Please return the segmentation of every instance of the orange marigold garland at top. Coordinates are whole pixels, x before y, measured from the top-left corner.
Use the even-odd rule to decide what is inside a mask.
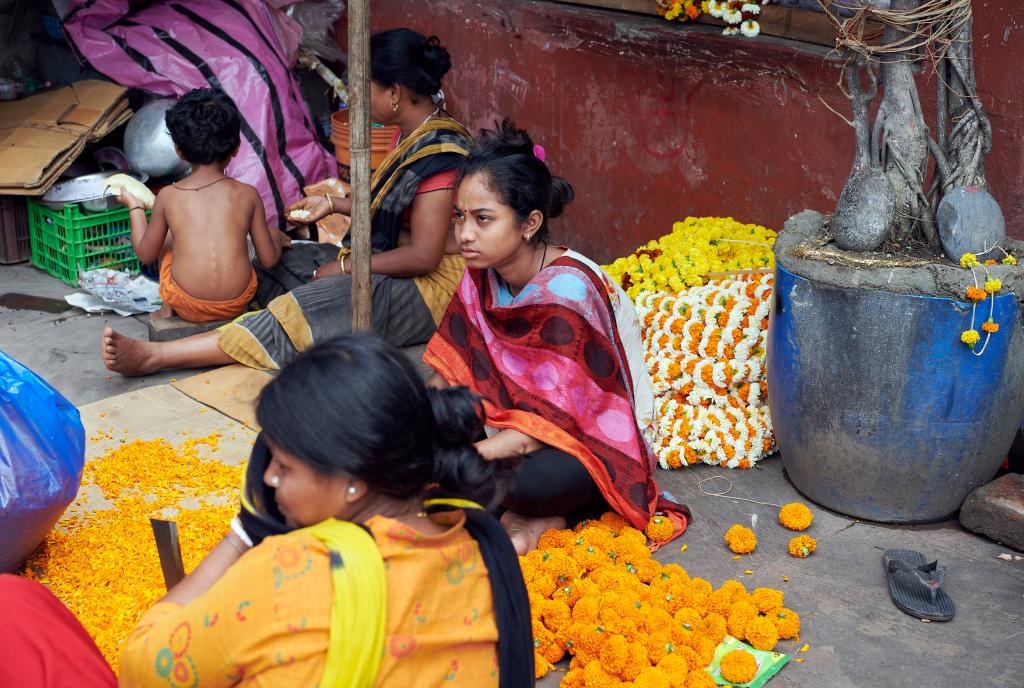
[[[758,668],[756,660],[748,651],[737,649],[724,654],[720,662],[721,674],[724,679],[735,684],[749,683],[755,676]]]
[[[810,527],[813,520],[813,514],[807,506],[798,502],[785,504],[780,510],[778,516],[779,523],[790,530],[799,531],[803,531]]]
[[[781,591],[757,589],[755,599],[763,605],[778,603],[779,608],[762,615],[741,582],[730,580],[716,590],[707,580],[692,576],[678,564],[663,565],[651,556],[645,535],[610,513],[598,520],[585,522],[574,530],[548,531],[541,536],[540,548],[519,559],[530,598],[533,621],[536,677],[542,677],[567,654],[572,658],[561,684],[563,688],[618,685],[624,682],[646,687],[711,688],[716,682],[704,669],[712,663],[715,649],[728,631],[742,640],[765,647],[784,632],[777,627],[783,599]]]
[[[746,554],[754,551],[757,545],[757,539],[755,533],[750,529],[739,524],[735,524],[729,528],[724,537],[725,542],[730,550],[738,554]]]
[[[646,361],[652,380],[657,418],[653,447],[663,468],[676,468],[700,462],[732,468],[749,468],[775,448],[768,406],[765,367],[766,337],[773,285],[771,273],[742,278],[718,280],[674,294],[658,292],[640,294],[636,300],[637,313],[643,329]]]
[[[788,549],[790,556],[800,558],[805,558],[815,551],[816,547],[816,541],[813,537],[803,535],[792,538],[789,542]]]

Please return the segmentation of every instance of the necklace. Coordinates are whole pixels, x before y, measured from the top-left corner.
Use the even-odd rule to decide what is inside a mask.
[[[420,125],[413,129],[411,133],[413,133],[423,126],[431,119],[435,116],[439,114],[440,110],[440,105],[435,110],[426,117]],[[396,142],[396,147],[401,141],[403,137],[400,133],[398,140]]]
[[[218,183],[228,178],[227,176],[223,176],[215,180],[204,185],[194,188],[187,188],[178,186],[176,182],[171,184],[175,189],[190,191],[197,191],[201,190]]]

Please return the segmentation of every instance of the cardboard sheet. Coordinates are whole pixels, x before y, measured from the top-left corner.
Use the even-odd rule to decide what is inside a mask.
[[[150,440],[162,438],[175,446],[187,439],[206,436],[212,433],[221,433],[217,458],[234,466],[248,459],[256,435],[241,423],[185,395],[167,383],[107,398],[79,408],[86,433],[86,460],[90,460],[121,444],[122,440]]]
[[[255,402],[261,390],[272,378],[271,374],[241,365],[235,364],[173,382],[175,388],[193,399],[214,409],[220,413],[241,422],[250,429],[258,431],[259,427],[255,417]]]
[[[125,88],[109,82],[86,80],[61,89],[38,94],[25,99],[0,103],[0,194],[37,195],[44,193],[79,155],[87,142],[99,139],[128,120],[132,113],[128,108]]]

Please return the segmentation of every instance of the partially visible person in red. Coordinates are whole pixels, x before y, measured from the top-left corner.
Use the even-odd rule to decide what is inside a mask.
[[[73,615],[49,590],[39,583],[8,574],[1,574],[0,582],[0,636],[3,647],[0,662],[0,686],[26,688],[115,688],[117,679],[87,632]]]

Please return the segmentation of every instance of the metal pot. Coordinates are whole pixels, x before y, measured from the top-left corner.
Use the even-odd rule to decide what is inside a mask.
[[[45,206],[55,210],[61,210],[66,203],[80,203],[83,209],[87,211],[97,212],[106,211],[118,207],[118,202],[110,190],[106,188],[107,180],[119,172],[115,171],[107,171],[98,173],[90,174],[59,182],[50,188],[39,201]],[[145,173],[135,172],[123,172],[144,183],[148,180],[149,176]]]
[[[177,101],[172,98],[165,98],[150,102],[139,108],[128,123],[124,135],[124,152],[133,169],[144,172],[154,177],[170,176],[179,178],[185,175],[189,164],[178,157],[174,144],[166,127],[165,114]]]

